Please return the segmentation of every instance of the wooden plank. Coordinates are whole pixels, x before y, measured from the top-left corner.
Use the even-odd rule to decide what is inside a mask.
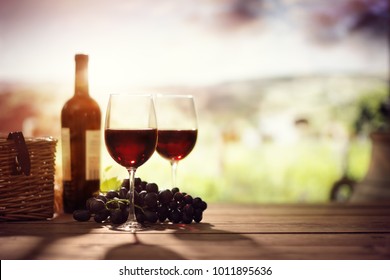
[[[168,223],[154,226],[156,230],[142,232],[143,234],[156,233],[163,231],[168,233],[173,232],[191,233],[195,232],[200,233],[217,233],[220,231],[244,233],[319,233],[327,232],[346,233],[380,232],[385,233],[390,233],[390,217],[386,215],[371,216],[345,215],[337,215],[325,216],[317,214],[315,215],[286,215],[282,214],[278,215],[261,215],[254,213],[251,215],[240,215],[240,211],[235,215],[214,213],[210,211],[199,224],[194,223],[190,225],[175,225]],[[64,215],[51,221],[20,222],[4,223],[0,223],[0,235],[41,235],[64,234],[68,233],[77,234],[96,233],[121,234],[107,229],[104,225],[93,222],[95,221],[83,222],[74,221],[70,215]]]
[[[135,234],[113,231],[92,221],[83,223],[74,221],[70,215],[61,215],[49,221],[17,222],[0,223],[0,259],[164,259],[390,259],[390,207],[373,205],[351,206],[337,204],[335,207],[328,205],[258,205],[254,206],[230,205],[212,205],[207,209],[202,223],[189,225],[171,224],[156,225],[152,229]]]
[[[341,234],[332,235],[322,234],[318,235],[308,234],[287,235],[281,234],[248,235],[234,234],[204,234],[200,236],[175,234],[141,235],[128,234],[115,236],[104,234],[96,234],[92,236],[88,235],[71,236],[61,235],[50,238],[25,237],[11,238],[0,238],[2,244],[6,244],[0,252],[1,259],[390,259],[390,234],[384,234]]]
[[[240,222],[234,220],[221,222],[218,220],[207,220],[199,224],[183,225],[185,224],[172,224],[168,223],[156,225],[150,229],[139,234],[173,233],[178,232],[182,234],[201,234],[205,233],[212,234],[218,234],[222,232],[241,233],[256,233],[260,234],[265,233],[390,233],[390,226],[387,219],[378,217],[361,217],[357,218],[345,217],[336,217],[325,221],[322,216],[314,216],[309,219],[306,217],[302,218],[298,217],[272,219],[268,217],[264,217],[256,219],[250,219]],[[86,223],[72,222],[62,224],[58,223],[50,225],[50,223],[29,225],[21,224],[14,224],[0,229],[0,236],[30,235],[35,236],[41,236],[57,234],[65,234],[74,235],[99,233],[100,234],[127,234],[121,232],[113,231],[100,224],[91,221]]]
[[[300,204],[280,205],[276,204],[258,205],[236,205],[214,204],[206,210],[206,214],[210,216],[238,216],[242,217],[251,216],[298,216],[309,216],[313,215],[332,216],[342,215],[355,216],[386,216],[390,217],[390,205],[386,204],[354,204],[337,203],[333,204]]]

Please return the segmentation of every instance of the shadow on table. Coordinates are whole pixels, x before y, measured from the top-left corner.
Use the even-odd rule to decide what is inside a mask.
[[[189,224],[179,225],[175,231],[174,236],[185,243],[192,244],[193,253],[203,259],[231,259],[235,260],[240,259],[258,259],[259,253],[264,254],[266,250],[259,245],[254,239],[250,238],[250,236],[240,233],[216,229],[213,224],[205,223],[200,223],[198,224]]]
[[[106,254],[104,259],[109,260],[152,260],[156,259],[175,260],[184,260],[185,258],[181,255],[171,250],[158,246],[150,244],[145,244],[141,242],[138,237],[139,233],[129,233],[135,240],[134,242],[126,244],[122,244],[112,248]]]
[[[47,221],[9,222],[10,227],[5,230],[4,227],[0,230],[0,237],[25,237],[26,240],[21,239],[18,243],[26,243],[22,251],[15,250],[6,255],[3,249],[0,254],[1,259],[12,259],[29,260],[40,259],[47,248],[56,243],[64,239],[85,235],[96,229],[96,223],[89,222],[83,223],[74,221],[54,222],[53,220],[47,220]],[[50,223],[56,223],[55,227]]]
[[[238,233],[214,229],[214,225],[206,223],[178,224],[164,223],[150,226],[149,230],[133,233],[128,233],[133,235],[136,241],[132,243],[120,245],[110,249],[106,254],[105,259],[117,260],[120,259],[156,259],[179,260],[196,258],[194,259],[252,259],[257,257],[252,253],[257,251],[258,244],[253,239]],[[163,246],[153,244],[159,242],[164,245],[164,235],[172,235],[177,239],[183,241],[174,246],[175,250],[167,249],[168,245]],[[139,238],[146,235],[155,236],[156,241],[151,244],[142,243]],[[253,248],[250,252],[232,250],[232,246],[239,248]],[[211,255],[207,254],[212,250]]]

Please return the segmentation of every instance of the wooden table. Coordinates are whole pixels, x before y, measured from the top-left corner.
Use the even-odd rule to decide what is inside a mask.
[[[350,259],[354,260],[359,259],[369,260],[390,259],[390,205],[356,205],[340,204],[318,205],[260,205],[252,206],[211,204],[205,213],[203,221],[198,224],[162,224],[151,230],[140,232],[136,234],[114,231],[94,222],[75,222],[70,215],[60,215],[49,221],[14,222],[0,223],[0,259],[7,259],[163,259],[183,259],[202,260],[231,259],[235,260],[250,259],[286,260],[293,259],[316,259],[327,260]]]

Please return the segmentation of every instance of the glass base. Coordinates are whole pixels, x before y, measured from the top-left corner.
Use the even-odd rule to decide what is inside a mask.
[[[146,227],[145,227],[141,224],[137,222],[131,222],[131,221],[123,224],[117,225],[107,225],[106,227],[112,230],[121,231],[132,232],[136,232],[146,230]]]

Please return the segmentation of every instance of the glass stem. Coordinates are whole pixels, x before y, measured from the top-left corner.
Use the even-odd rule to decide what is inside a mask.
[[[128,217],[127,222],[136,222],[135,208],[134,203],[134,198],[135,180],[135,175],[136,169],[134,168],[130,168],[128,169],[129,175],[129,194],[130,192],[129,199],[129,213]]]
[[[172,179],[172,188],[173,188],[177,187],[176,183],[177,171],[178,161],[174,160],[172,160],[170,161],[171,165]]]

